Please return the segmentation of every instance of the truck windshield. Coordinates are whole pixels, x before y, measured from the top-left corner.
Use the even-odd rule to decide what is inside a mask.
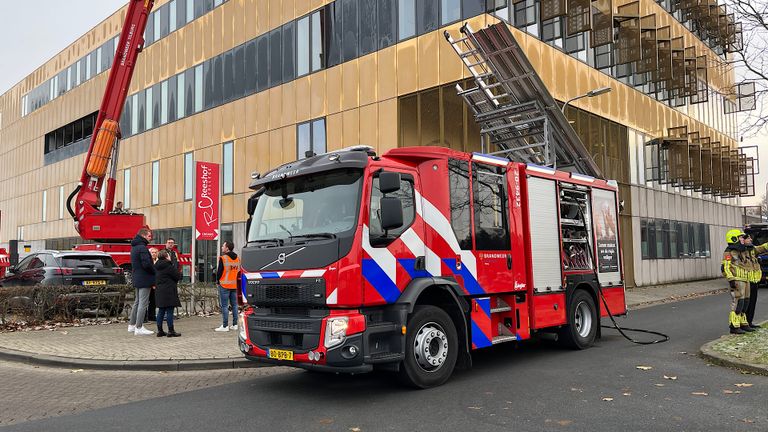
[[[333,238],[338,234],[346,232],[354,228],[358,219],[362,179],[362,170],[354,169],[342,169],[268,183],[255,208],[249,231],[248,242],[276,241],[282,243],[289,242],[297,238],[304,240],[308,238]]]

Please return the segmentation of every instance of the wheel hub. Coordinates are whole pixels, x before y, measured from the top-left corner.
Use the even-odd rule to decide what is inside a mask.
[[[438,323],[430,322],[423,325],[418,331],[414,339],[413,353],[417,363],[422,369],[428,372],[432,372],[436,371],[442,367],[447,357],[449,348],[447,336],[442,328]]]
[[[582,337],[587,337],[592,329],[592,323],[593,317],[589,307],[586,302],[582,301],[577,304],[574,313],[574,321],[576,332]]]

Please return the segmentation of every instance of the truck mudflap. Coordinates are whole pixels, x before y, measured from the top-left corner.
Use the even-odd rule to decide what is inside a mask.
[[[368,372],[378,367],[395,370],[404,357],[402,325],[394,322],[370,322],[371,314],[365,315],[356,311],[331,311],[319,323],[320,334],[316,344],[310,346],[289,346],[281,344],[266,344],[257,342],[266,340],[279,341],[283,340],[279,333],[271,335],[269,339],[264,338],[264,326],[265,316],[252,313],[241,314],[241,330],[238,340],[240,349],[247,359],[263,363],[290,366],[319,371],[354,374]],[[346,331],[343,337],[338,337],[343,326]]]

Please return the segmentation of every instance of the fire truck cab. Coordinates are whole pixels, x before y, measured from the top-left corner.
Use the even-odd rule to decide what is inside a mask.
[[[614,315],[626,314],[618,222],[617,185],[613,182],[481,154],[469,154],[438,147],[398,148],[377,157],[371,148],[362,146],[310,157],[281,166],[262,176],[255,175],[250,187],[256,191],[249,203],[248,245],[242,251],[242,299],[246,306],[240,318],[239,341],[241,351],[251,360],[332,372],[360,373],[378,369],[397,371],[406,383],[423,388],[443,384],[457,367],[470,367],[472,351],[506,342],[525,340],[540,332],[556,334],[564,343],[581,350],[590,346],[599,335],[600,317],[610,312]]]

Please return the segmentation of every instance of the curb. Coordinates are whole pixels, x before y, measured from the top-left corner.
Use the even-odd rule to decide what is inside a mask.
[[[726,357],[713,349],[712,346],[718,342],[727,338],[731,337],[731,335],[724,335],[717,339],[704,344],[700,349],[700,356],[714,364],[732,368],[756,374],[768,376],[768,365],[762,365],[751,363],[737,361]],[[768,321],[761,324],[764,325],[768,325]]]
[[[627,308],[632,310],[636,310],[660,304],[689,300],[697,298],[726,293],[728,290],[724,288],[719,288],[717,289],[689,294],[675,297],[669,297],[632,304],[628,303]]]
[[[270,367],[273,365],[257,363],[244,358],[212,359],[154,360],[136,360],[132,361],[122,360],[111,360],[83,359],[37,354],[4,348],[0,348],[0,359],[10,361],[33,365],[75,369],[102,370],[159,371],[180,371],[213,370],[244,368]]]

